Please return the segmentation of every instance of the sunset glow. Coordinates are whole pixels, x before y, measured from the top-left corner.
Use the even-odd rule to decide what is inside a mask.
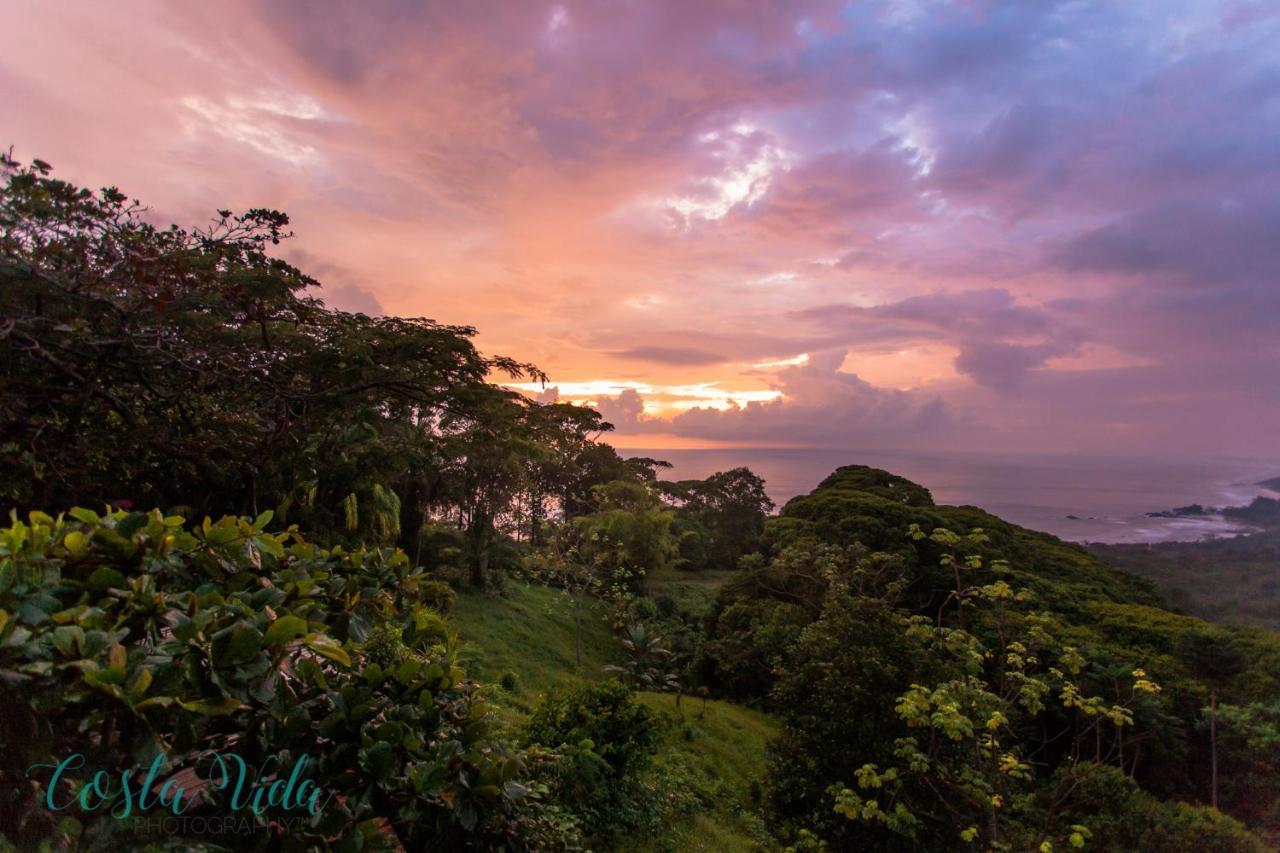
[[[296,236],[281,252],[317,277],[331,306],[476,326],[481,348],[538,364],[553,380],[524,392],[598,406],[617,427],[617,442],[824,447],[925,444],[937,447],[1261,451],[1280,429],[1277,249],[1280,120],[1275,86],[1280,18],[1273,4],[1175,2],[1067,3],[670,4],[525,3],[503,7],[378,2],[318,13],[310,4],[277,0],[218,7],[154,2],[41,4],[11,3],[0,39],[0,124],[17,157],[43,157],[71,181],[115,184],[153,205],[156,221],[201,224],[218,208],[274,207],[291,213]]]

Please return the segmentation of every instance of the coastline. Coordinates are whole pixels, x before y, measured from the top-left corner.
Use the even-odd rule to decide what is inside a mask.
[[[1251,525],[1216,515],[1162,518],[1147,515],[1197,503],[1207,507],[1246,506],[1257,496],[1280,496],[1260,484],[1280,472],[1280,461],[1259,459],[1160,459],[968,452],[770,448],[676,449],[628,449],[624,454],[665,458],[675,466],[661,475],[667,480],[701,476],[745,465],[765,479],[768,492],[780,507],[791,497],[809,492],[840,465],[864,464],[888,470],[928,487],[939,504],[974,505],[1028,528],[1043,531],[1075,543],[1126,544],[1199,541],[1239,536],[1255,531]]]

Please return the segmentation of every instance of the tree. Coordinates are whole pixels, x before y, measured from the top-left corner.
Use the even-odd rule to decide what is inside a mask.
[[[1178,647],[1180,655],[1198,677],[1209,683],[1210,687],[1206,712],[1210,749],[1210,803],[1216,809],[1219,805],[1219,763],[1217,730],[1218,706],[1218,695],[1224,685],[1239,673],[1245,666],[1244,651],[1235,637],[1223,630],[1206,628],[1187,631],[1179,638]]]
[[[659,730],[651,709],[636,702],[632,688],[615,681],[580,685],[549,694],[534,711],[523,731],[524,741],[528,746],[537,744],[557,750],[561,757],[552,769],[552,785],[557,801],[570,809],[583,823],[589,835],[606,841],[637,824],[647,796],[639,778],[651,762],[659,742]]]
[[[535,541],[548,506],[566,508],[581,502],[593,486],[621,476],[639,478],[639,470],[595,439],[608,427],[592,409],[565,404],[539,405],[489,382],[490,375],[546,379],[535,367],[506,358],[481,356],[472,343],[473,329],[419,318],[373,317],[327,309],[312,293],[318,282],[269,252],[289,235],[286,215],[270,210],[220,211],[208,229],[157,228],[146,221],[144,208],[111,187],[96,194],[50,177],[45,163],[24,167],[6,157],[0,164],[6,183],[0,191],[0,494],[23,509],[82,502],[175,507],[197,514],[272,510],[328,541],[398,543],[419,559],[423,525],[433,518],[456,516],[465,530],[471,579],[481,583],[506,529],[518,531],[522,514]]]
[[[686,528],[685,540],[691,540],[685,551],[692,568],[735,568],[741,555],[758,551],[766,518],[775,506],[765,491],[764,481],[744,466],[712,475],[704,480],[688,480],[660,483],[664,496],[678,507],[680,521]]]
[[[833,785],[836,811],[854,821],[880,826],[923,845],[923,838],[966,842],[1049,850],[1059,842],[1081,847],[1090,834],[1071,798],[1077,784],[1095,765],[1112,763],[1126,769],[1123,730],[1135,723],[1135,708],[1162,691],[1141,668],[1134,668],[1123,695],[1112,701],[1087,693],[1084,655],[1058,638],[1062,628],[1045,614],[1025,609],[1034,596],[1001,580],[981,585],[968,585],[962,574],[983,568],[982,558],[957,552],[963,542],[971,548],[986,541],[980,530],[964,538],[940,528],[929,537],[946,548],[941,562],[955,571],[954,599],[983,622],[982,636],[919,615],[911,618],[905,633],[933,663],[934,677],[914,680],[892,706],[906,731],[894,740],[892,764],[868,761],[855,770],[856,785]],[[1057,764],[1059,784],[1048,790],[1038,783],[1035,764],[1049,740],[1038,744],[1025,735],[1040,725],[1061,726],[1052,716],[1063,712],[1070,718],[1070,748]],[[925,532],[913,527],[911,536],[923,540]]]
[[[481,357],[470,340],[474,330],[421,319],[375,318],[328,309],[309,293],[316,281],[268,252],[288,235],[285,214],[257,209],[238,216],[222,210],[207,229],[157,228],[146,221],[143,208],[112,187],[96,194],[52,178],[43,162],[24,167],[6,157],[0,164],[6,182],[0,193],[0,493],[21,508],[108,502],[189,507],[195,512],[280,510],[315,530],[393,538],[407,496],[414,511],[422,496],[405,485],[421,481],[437,463],[442,419],[475,424],[493,411],[488,373],[541,377],[536,369],[506,358]]]
[[[675,541],[672,531],[674,512],[665,506],[651,488],[643,483],[616,481],[593,488],[597,511],[571,520],[578,532],[578,553],[584,562],[599,567],[606,577],[606,586],[634,592],[643,589],[645,576],[666,569],[675,555]]]
[[[580,508],[583,501],[589,498],[591,487],[617,478],[623,467],[612,448],[596,441],[599,435],[612,428],[595,409],[560,403],[527,406],[525,414],[526,427],[542,452],[528,456],[526,499],[528,510],[528,539],[536,545],[541,543],[544,523],[552,512],[567,513],[571,507]],[[613,469],[604,476],[599,469],[602,460],[607,460]]]
[[[490,562],[497,539],[497,525],[526,484],[526,460],[538,451],[525,426],[524,415],[527,403],[512,392],[489,388],[483,404],[475,414],[447,415],[440,422],[445,444],[447,488],[442,496],[446,502],[457,508],[461,525],[464,529],[471,583],[477,587],[485,585]]]

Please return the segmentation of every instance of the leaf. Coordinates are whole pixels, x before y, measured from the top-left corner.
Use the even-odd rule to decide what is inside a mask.
[[[48,613],[30,602],[21,602],[17,608],[17,614],[23,621],[30,625],[39,625],[49,620]]]
[[[106,690],[116,695],[120,695],[117,685],[123,682],[124,676],[123,671],[92,669],[86,669],[83,673],[83,680],[91,686]],[[90,660],[83,663],[92,663]],[[73,666],[78,665],[73,662]]]
[[[283,558],[285,552],[282,544],[275,537],[268,535],[261,535],[253,538],[252,542],[256,545],[261,552],[268,554],[277,559]]]
[[[348,667],[351,667],[351,660],[349,656],[342,646],[334,642],[323,640],[316,640],[307,644],[308,648],[320,655]]]
[[[72,557],[77,559],[84,556],[88,550],[88,537],[83,533],[79,531],[72,531],[67,533],[63,540],[63,544]]]
[[[152,672],[147,668],[140,669],[132,687],[129,690],[130,699],[135,702],[141,698],[149,688],[153,681],[153,677]]]
[[[179,706],[186,710],[206,716],[223,716],[231,714],[243,707],[242,703],[232,697],[225,697],[219,700],[178,701]]]
[[[257,516],[253,523],[254,530],[258,532],[262,532],[274,517],[274,510],[268,509]]]
[[[263,644],[263,636],[257,629],[247,624],[242,624],[233,629],[223,644],[219,644],[223,659],[218,663],[242,663],[250,660],[258,654]]]
[[[15,625],[15,628],[5,640],[3,644],[6,647],[20,647],[30,639],[31,635],[31,631],[19,625]]]
[[[116,524],[115,532],[126,539],[130,539],[145,527],[149,519],[147,513],[137,512],[130,512]]]
[[[128,584],[127,580],[123,574],[116,570],[108,567],[103,567],[94,571],[85,582],[92,588],[99,591],[104,591],[109,588],[126,589]]]
[[[79,626],[71,625],[69,626],[61,626],[55,629],[52,634],[52,640],[55,647],[65,656],[81,656],[83,652],[85,633]]]
[[[307,622],[298,616],[286,615],[273,622],[266,632],[264,640],[266,645],[275,645],[296,639],[307,633]]]
[[[101,521],[97,513],[86,508],[78,507],[74,507],[67,512],[73,518],[83,523],[90,524],[97,524]]]

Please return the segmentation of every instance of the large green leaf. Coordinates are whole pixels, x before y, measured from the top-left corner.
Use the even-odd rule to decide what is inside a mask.
[[[306,620],[291,614],[279,618],[271,624],[265,635],[265,645],[277,645],[295,640],[309,632]]]

